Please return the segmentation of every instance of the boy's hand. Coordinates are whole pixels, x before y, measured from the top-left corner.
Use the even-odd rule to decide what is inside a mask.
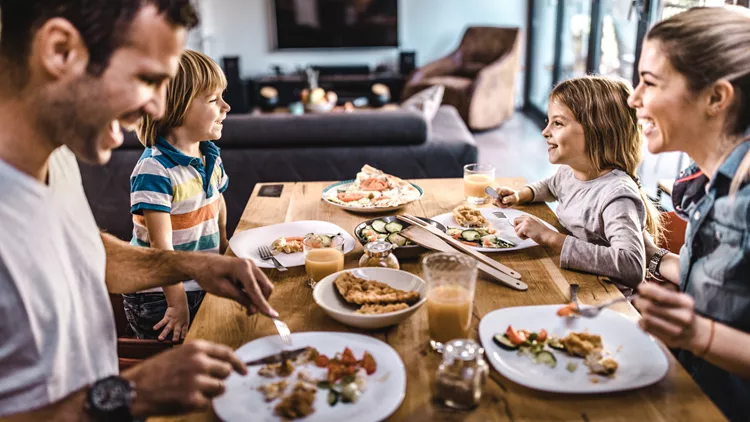
[[[495,189],[500,198],[494,201],[494,205],[502,208],[506,208],[520,203],[521,202],[520,198],[519,191],[506,187],[502,187]]]
[[[161,341],[165,340],[168,334],[171,332],[173,333],[172,340],[174,342],[178,342],[184,338],[188,331],[190,318],[189,309],[186,300],[184,306],[181,304],[175,306],[169,305],[162,320],[152,327],[155,330],[163,329],[158,338]]]

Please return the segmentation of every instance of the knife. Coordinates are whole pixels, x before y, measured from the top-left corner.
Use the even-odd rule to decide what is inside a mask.
[[[302,348],[290,351],[284,351],[258,359],[246,362],[245,363],[246,366],[251,366],[264,364],[268,364],[279,363],[288,360],[294,359],[311,348],[309,347]]]

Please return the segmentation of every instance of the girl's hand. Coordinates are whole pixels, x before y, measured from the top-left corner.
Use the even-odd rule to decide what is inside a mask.
[[[634,300],[634,306],[642,313],[642,319],[638,322],[642,329],[660,339],[669,347],[701,352],[705,349],[710,333],[710,321],[702,317],[696,316],[694,300],[689,295],[668,290],[653,283],[642,283],[638,289],[639,297]]]
[[[546,244],[546,241],[549,234],[554,232],[544,225],[537,219],[529,215],[522,215],[515,218],[513,222],[516,233],[522,240],[529,238],[542,245]]]
[[[500,198],[495,200],[493,203],[494,205],[502,208],[506,208],[520,203],[521,201],[519,191],[506,187],[502,187],[495,189]]]
[[[168,307],[162,320],[152,327],[155,330],[163,329],[158,338],[161,341],[165,340],[169,333],[173,332],[172,341],[174,342],[178,342],[183,339],[187,333],[190,319],[189,310],[187,306],[187,301],[184,307],[182,304],[175,306],[168,306]]]

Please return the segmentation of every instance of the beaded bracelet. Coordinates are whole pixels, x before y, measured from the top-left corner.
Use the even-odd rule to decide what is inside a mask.
[[[710,332],[708,341],[703,351],[703,352],[696,356],[700,357],[698,358],[703,358],[709,351],[713,341],[715,330],[715,322],[714,320],[710,320]]]

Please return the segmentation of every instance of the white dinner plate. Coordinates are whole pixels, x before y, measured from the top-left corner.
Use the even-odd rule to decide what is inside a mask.
[[[635,323],[614,311],[605,308],[596,318],[570,318],[557,316],[556,312],[563,305],[547,305],[504,308],[489,313],[480,321],[479,336],[489,361],[498,372],[512,381],[532,389],[560,393],[594,394],[629,390],[644,387],[662,380],[669,370],[669,364],[664,352],[654,339],[641,330]],[[573,357],[561,351],[552,350],[558,364],[553,368],[535,363],[526,356],[519,356],[517,352],[504,350],[493,342],[493,335],[506,332],[508,325],[518,330],[538,331],[545,328],[551,336],[563,338],[570,332],[587,332],[601,336],[605,352],[609,352],[618,363],[618,368],[613,378],[590,374],[582,358]],[[577,363],[577,369],[571,372],[566,368],[569,362]]]
[[[327,403],[327,390],[319,390],[314,403],[315,412],[302,420],[306,422],[355,421],[359,422],[380,421],[385,419],[398,409],[404,398],[406,389],[406,374],[404,364],[396,351],[389,345],[375,338],[357,334],[337,332],[306,332],[292,334],[293,348],[311,346],[330,358],[348,346],[359,360],[366,350],[372,355],[377,365],[377,371],[366,377],[366,389],[356,403],[339,403],[332,407]],[[249,373],[244,377],[234,372],[225,380],[226,390],[224,394],[213,400],[213,407],[218,417],[225,422],[266,421],[282,421],[273,411],[278,400],[266,404],[261,392],[257,391],[258,386],[281,380],[261,377],[257,373],[260,366],[248,367]],[[275,335],[254,340],[240,347],[236,352],[241,360],[246,361],[260,358],[280,351],[282,347],[281,339]],[[326,371],[311,364],[303,368],[310,374],[322,380]],[[296,371],[289,379],[296,380],[297,375]],[[293,382],[290,382],[287,392],[293,387]]]
[[[356,181],[354,179],[348,180],[334,183],[324,188],[322,192],[322,199],[327,203],[332,205],[352,212],[365,214],[372,213],[376,213],[394,211],[405,207],[412,202],[420,200],[423,197],[424,193],[423,189],[414,183],[409,183],[419,191],[420,195],[418,198],[395,206],[381,207],[357,207],[336,203],[329,200],[326,197],[327,192],[333,189],[344,189]]]
[[[490,224],[496,231],[496,235],[502,239],[512,242],[517,246],[510,248],[486,248],[469,246],[478,251],[483,252],[498,252],[513,251],[533,247],[539,245],[531,239],[521,240],[516,234],[512,221],[516,218],[523,215],[532,215],[521,211],[510,208],[478,208],[481,213]],[[446,213],[430,218],[442,224],[447,227],[460,227],[453,217],[453,213]],[[492,212],[503,212],[507,218],[503,219],[496,217]],[[537,219],[549,228],[558,233],[557,229],[545,221]]]
[[[281,237],[301,237],[309,233],[333,235],[339,234],[344,238],[345,244],[344,254],[354,249],[356,241],[346,230],[332,223],[321,221],[296,221],[255,228],[243,231],[230,238],[229,244],[232,250],[237,257],[252,259],[260,268],[275,268],[270,260],[266,261],[261,259],[257,248],[262,245],[270,247],[273,241]],[[280,253],[274,257],[286,267],[304,266],[304,256],[302,252],[290,254]]]

